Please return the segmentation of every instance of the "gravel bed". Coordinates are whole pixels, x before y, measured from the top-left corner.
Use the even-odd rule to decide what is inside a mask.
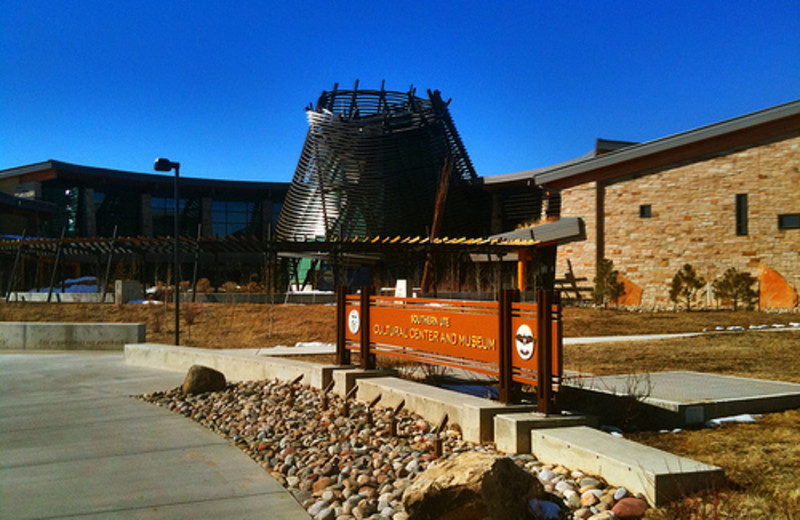
[[[475,444],[463,440],[458,425],[447,425],[437,434],[434,426],[415,414],[403,409],[397,411],[350,400],[346,404],[342,398],[305,385],[286,383],[275,380],[229,384],[224,391],[195,395],[184,395],[179,388],[137,397],[188,417],[225,437],[246,453],[284,486],[315,520],[407,520],[407,515],[402,504],[402,494],[411,481],[435,460],[435,440],[440,438],[442,457],[470,450],[496,452],[493,444]],[[538,477],[554,500],[562,501],[570,510],[567,518],[600,520],[614,517],[610,510],[617,501],[630,495],[627,490],[610,486],[601,479],[559,466],[541,464],[531,454],[509,455],[517,465]]]

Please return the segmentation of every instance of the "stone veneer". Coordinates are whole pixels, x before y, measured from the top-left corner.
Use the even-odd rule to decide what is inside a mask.
[[[733,151],[729,153],[636,176],[626,176],[598,185],[595,181],[563,190],[561,216],[579,216],[585,220],[587,237],[585,241],[561,246],[558,253],[558,276],[564,276],[569,258],[576,276],[584,276],[592,283],[598,256],[609,258],[627,281],[642,288],[641,306],[646,307],[670,307],[669,290],[672,277],[683,264],[690,263],[702,277],[712,281],[731,266],[757,277],[770,269],[780,273],[788,286],[781,289],[790,296],[771,305],[778,307],[797,306],[796,292],[800,287],[800,229],[778,230],[777,214],[800,213],[800,136],[796,135],[785,139]],[[735,198],[737,194],[748,194],[748,235],[736,236]],[[640,205],[651,205],[651,218],[640,218]],[[598,196],[603,214],[602,228],[598,230]]]

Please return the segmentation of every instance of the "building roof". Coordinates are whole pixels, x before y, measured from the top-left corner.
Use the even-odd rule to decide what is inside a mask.
[[[791,102],[655,140],[623,147],[601,154],[589,154],[583,157],[548,167],[483,179],[486,184],[517,183],[523,181],[554,189],[562,189],[588,182],[607,180],[627,175],[649,171],[679,162],[707,157],[729,150],[771,140],[785,135],[800,134],[800,100]]]
[[[90,184],[99,185],[105,184],[111,181],[119,185],[139,185],[146,184],[158,188],[171,189],[175,176],[133,172],[80,165],[50,159],[46,161],[7,169],[0,170],[0,179],[19,176],[20,182],[48,180],[60,177],[84,181]],[[288,183],[278,182],[262,182],[208,179],[180,176],[181,188],[190,188],[206,190],[260,190],[288,190]]]
[[[574,164],[626,147],[639,144],[631,141],[623,141],[598,138],[595,143],[594,149],[587,153],[577,158],[562,162],[555,165],[505,174],[491,176],[483,178],[483,185],[489,187],[497,185],[502,185],[522,183],[526,184],[538,174],[549,171],[555,168],[565,167]]]
[[[12,209],[35,213],[35,212],[53,214],[56,210],[56,205],[51,203],[42,201],[15,196],[0,192],[0,206],[6,209],[10,208]]]

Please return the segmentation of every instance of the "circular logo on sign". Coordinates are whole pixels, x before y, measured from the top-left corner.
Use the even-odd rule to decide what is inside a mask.
[[[532,356],[535,350],[535,339],[530,328],[527,324],[523,324],[516,330],[515,342],[517,351],[520,357],[524,360],[529,360]]]
[[[352,334],[357,334],[359,330],[360,326],[360,318],[358,310],[352,309],[348,315],[348,328]]]

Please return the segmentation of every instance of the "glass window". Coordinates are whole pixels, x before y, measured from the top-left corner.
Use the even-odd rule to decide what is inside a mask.
[[[260,222],[260,206],[253,202],[241,201],[223,201],[217,200],[212,202],[211,208],[212,224],[212,233],[219,236],[238,235],[261,235],[262,232]]]
[[[157,197],[153,196],[151,199],[151,211],[153,230],[154,236],[174,236],[174,222],[175,206],[174,197]],[[187,204],[186,199],[179,199],[178,203],[179,209],[179,233],[182,235],[193,235],[195,231],[188,228],[185,219]]]
[[[747,194],[737,194],[735,199],[736,211],[736,236],[746,236],[748,233],[748,207]]]
[[[112,237],[116,226],[117,236],[135,236],[140,234],[140,197],[138,193],[133,194],[129,191],[118,189],[109,188],[102,191],[94,191],[94,198],[95,222],[97,236]]]
[[[792,214],[784,214],[778,215],[778,228],[782,230],[785,229],[800,229],[800,213],[796,213]]]
[[[639,214],[640,218],[650,218],[652,214],[651,211],[651,206],[652,205],[649,204],[645,205],[640,205],[639,210]]]

